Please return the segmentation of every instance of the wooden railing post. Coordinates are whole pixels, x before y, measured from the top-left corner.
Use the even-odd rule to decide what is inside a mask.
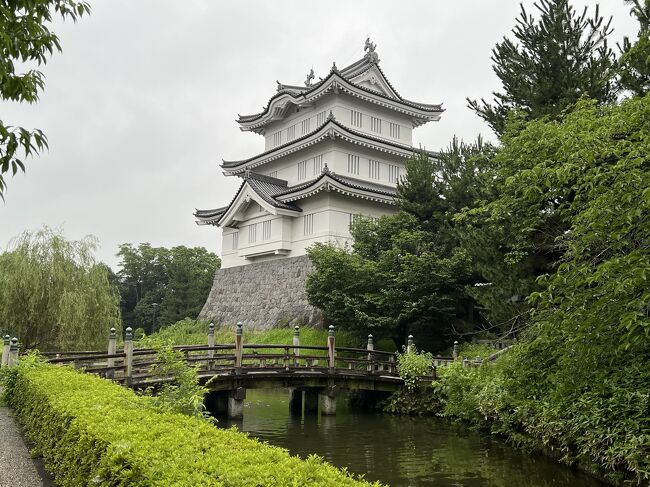
[[[293,338],[293,342],[294,350],[293,349],[294,357],[294,366],[298,366],[298,358],[300,354],[300,348],[299,350],[300,342],[300,332],[299,327],[297,324],[294,328]]]
[[[130,385],[132,381],[133,363],[133,335],[131,327],[127,327],[125,331],[124,342],[124,350],[125,356],[124,361],[125,369],[124,373],[127,385]]]
[[[115,355],[117,351],[117,347],[116,328],[112,327],[109,332],[109,336],[107,352],[108,355]],[[115,366],[116,359],[108,357],[107,361],[107,365],[108,369],[106,372],[106,378],[112,379],[115,375],[115,370],[110,368]]]
[[[330,372],[334,372],[335,366],[335,339],[334,326],[330,324],[328,331],[327,343],[328,349],[328,364]]]
[[[15,367],[18,363],[19,350],[18,343],[18,339],[15,337],[11,339],[10,345],[10,349],[8,357],[8,367]]]
[[[407,353],[414,353],[415,351],[414,339],[413,335],[409,335],[408,337],[407,344]]]
[[[369,362],[367,368],[368,373],[372,373],[374,369],[374,354],[373,352],[374,348],[374,344],[373,335],[369,333],[367,341],[367,347],[368,353],[367,358]]]
[[[243,344],[243,323],[239,321],[236,325],[235,346],[235,369],[239,372],[242,366]]]
[[[10,335],[6,335],[5,334],[4,339],[1,364],[2,367],[6,367],[8,365],[10,349]]]
[[[211,322],[209,325],[207,340],[209,347],[215,347],[215,325]],[[214,359],[215,351],[213,348],[208,351],[208,358],[210,359],[208,362],[207,367],[210,371],[214,366],[214,361],[211,359]]]
[[[458,341],[454,341],[453,348],[453,353],[452,355],[454,360],[458,359],[459,347]]]

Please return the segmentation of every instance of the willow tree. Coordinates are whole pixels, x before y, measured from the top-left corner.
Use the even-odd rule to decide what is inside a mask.
[[[39,231],[23,233],[12,242],[8,251],[0,255],[0,331],[18,337],[24,348],[53,349],[76,349],[80,347],[97,347],[103,343],[111,326],[118,327],[120,321],[118,292],[109,282],[107,266],[96,261],[94,254],[98,242],[93,236],[77,241],[66,240],[60,231],[55,231],[46,227]]]

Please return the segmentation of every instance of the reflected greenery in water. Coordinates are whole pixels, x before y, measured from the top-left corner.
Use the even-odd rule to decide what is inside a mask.
[[[346,467],[352,472],[365,475],[369,480],[378,480],[393,486],[480,487],[506,487],[519,486],[542,487],[582,487],[602,485],[589,476],[573,471],[539,455],[530,455],[510,447],[499,440],[474,433],[444,420],[383,415],[350,411],[343,398],[339,399],[337,417],[322,417],[317,415],[293,416],[289,413],[288,391],[249,390],[243,421],[220,420],[220,426],[227,427],[234,425],[254,436],[304,457],[314,452],[338,467]]]

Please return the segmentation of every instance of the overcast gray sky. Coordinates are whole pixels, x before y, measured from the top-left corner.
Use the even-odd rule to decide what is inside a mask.
[[[222,159],[241,159],[263,151],[263,137],[238,130],[236,115],[257,113],[275,92],[275,80],[301,85],[312,65],[317,76],[326,76],[334,60],[340,68],[362,57],[366,34],[376,43],[382,69],[403,97],[427,103],[442,102],[447,110],[439,123],[431,123],[414,131],[414,144],[434,150],[446,146],[453,135],[472,140],[479,133],[492,139],[489,129],[466,106],[465,97],[487,97],[500,85],[491,68],[490,52],[495,43],[510,32],[519,11],[519,0],[332,1],[326,2],[115,0],[92,2],[92,14],[78,23],[56,24],[65,52],[55,55],[46,67],[46,89],[37,105],[0,104],[0,118],[6,123],[44,129],[49,139],[50,151],[29,162],[26,174],[9,179],[5,203],[0,203],[0,250],[5,249],[13,236],[42,225],[62,226],[69,239],[94,234],[102,242],[98,257],[116,269],[118,244],[148,242],[156,246],[203,246],[220,253],[220,229],[196,226],[192,216],[193,208],[210,208],[229,203],[240,179],[223,177],[218,166]],[[614,40],[636,35],[636,26],[622,0],[600,1],[602,13],[613,16]],[[575,0],[576,8],[596,3]]]

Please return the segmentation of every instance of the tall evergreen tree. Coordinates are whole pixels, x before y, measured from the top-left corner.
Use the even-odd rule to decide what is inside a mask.
[[[568,0],[540,0],[534,4],[539,13],[537,20],[521,5],[521,13],[513,30],[514,41],[506,37],[492,50],[493,69],[503,84],[503,92],[493,92],[495,98],[494,103],[467,99],[469,107],[485,120],[499,136],[503,133],[509,111],[518,110],[527,119],[535,119],[546,116],[558,117],[566,107],[571,105],[584,95],[602,102],[614,100],[616,93],[616,85],[613,79],[614,53],[607,45],[607,38],[611,31],[611,17],[606,23],[597,6],[591,17],[586,6],[580,15],[573,9]]]
[[[624,39],[622,51],[622,55],[619,61],[619,75],[621,88],[628,91],[637,96],[643,96],[650,91],[650,0],[626,0],[627,3],[632,5],[631,14],[637,18],[640,26],[637,40],[634,44],[627,38]]]

